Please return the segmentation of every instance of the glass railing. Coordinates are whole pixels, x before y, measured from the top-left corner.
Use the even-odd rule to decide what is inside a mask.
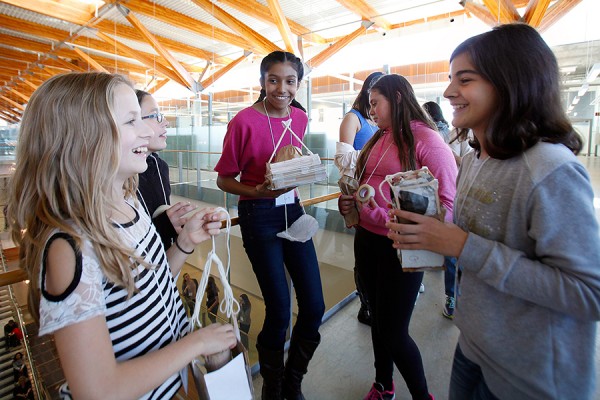
[[[215,239],[217,255],[226,264],[229,245],[231,257],[231,266],[229,280],[236,300],[243,292],[248,295],[252,304],[251,318],[252,322],[247,337],[249,359],[254,375],[258,370],[258,358],[256,350],[256,338],[261,329],[264,318],[264,304],[259,287],[243,247],[239,227],[235,222],[238,196],[223,193],[216,185],[216,173],[205,164],[208,154],[194,151],[169,151],[169,157],[164,157],[175,161],[170,162],[171,202],[186,201],[196,203],[200,206],[217,206],[226,208],[234,220],[228,241],[225,234],[220,235]],[[355,297],[353,242],[353,230],[346,228],[344,221],[337,209],[337,170],[330,159],[322,159],[328,165],[329,177],[326,182],[299,187],[299,194],[307,213],[315,218],[319,224],[319,230],[313,239],[318,257],[326,309],[324,321]],[[213,246],[210,240],[198,246],[195,252],[189,256],[177,281],[177,287],[181,290],[183,273],[187,272],[199,281],[209,252]],[[297,306],[291,283],[288,278],[291,302],[291,329],[297,314]],[[201,319],[204,323],[210,323],[203,303]],[[225,316],[218,313],[217,320],[221,322],[229,322]],[[179,397],[186,399],[186,395],[180,390]]]

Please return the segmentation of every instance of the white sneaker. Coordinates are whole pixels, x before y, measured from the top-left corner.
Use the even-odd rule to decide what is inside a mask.
[[[421,283],[419,290],[419,293],[423,293],[425,291],[425,287],[424,284]]]

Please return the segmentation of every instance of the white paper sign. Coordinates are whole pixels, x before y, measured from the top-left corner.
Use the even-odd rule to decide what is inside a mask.
[[[433,267],[441,267],[444,263],[444,256],[440,254],[425,250],[401,250],[401,260],[403,268],[410,268]]]
[[[229,400],[233,399],[240,400],[252,400],[252,396],[250,390],[244,362],[243,354],[240,353],[226,365],[215,371],[206,374],[204,378],[208,389],[211,400]]]

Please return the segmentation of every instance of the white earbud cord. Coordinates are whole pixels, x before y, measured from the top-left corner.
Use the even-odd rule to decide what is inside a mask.
[[[218,309],[228,317],[233,319],[233,323],[237,324],[236,318],[231,317],[239,314],[240,308],[238,301],[236,300],[228,280],[230,269],[230,240],[231,218],[228,212],[223,208],[219,208],[215,211],[221,211],[226,213],[227,217],[226,222],[227,260],[227,268],[225,269],[222,262],[216,253],[216,245],[214,235],[212,238],[212,249],[208,254],[202,275],[197,289],[195,306],[191,318],[190,331],[194,330],[195,326],[202,327],[200,319],[201,304],[207,287],[213,261],[216,264],[223,290],[224,295]]]

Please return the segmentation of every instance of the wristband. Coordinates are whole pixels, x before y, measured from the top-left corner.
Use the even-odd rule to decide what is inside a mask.
[[[195,249],[193,249],[190,251],[189,252],[184,250],[178,243],[178,241],[176,238],[175,243],[176,247],[182,252],[185,254],[189,255],[193,253]]]

